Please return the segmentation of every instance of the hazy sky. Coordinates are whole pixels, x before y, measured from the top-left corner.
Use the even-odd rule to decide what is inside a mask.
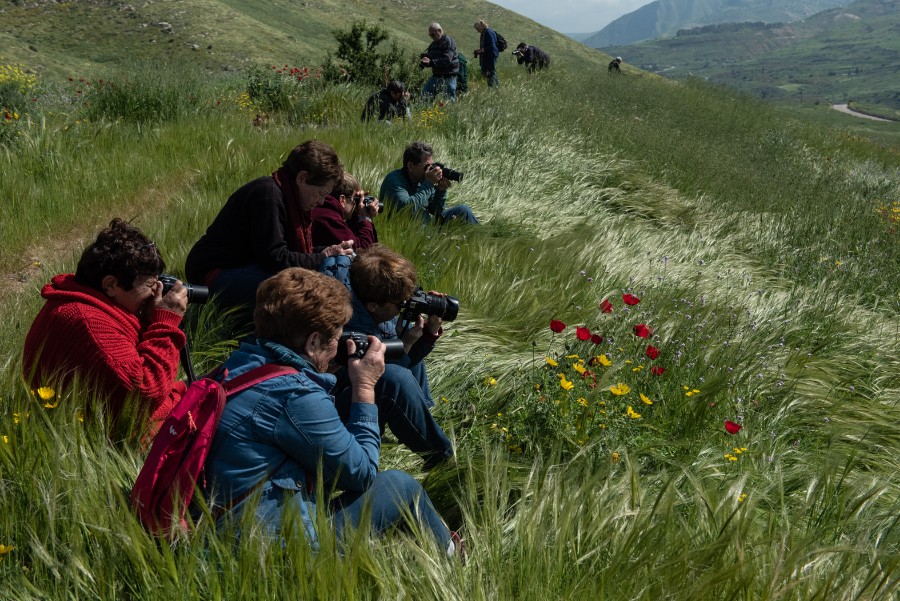
[[[611,21],[640,7],[651,2],[653,0],[490,0],[494,3],[528,17],[543,25],[565,33],[581,33],[598,31]]]

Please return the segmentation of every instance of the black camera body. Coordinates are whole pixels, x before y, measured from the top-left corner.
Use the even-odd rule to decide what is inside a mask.
[[[186,288],[188,301],[189,303],[202,304],[207,302],[209,298],[209,290],[207,286],[193,285],[183,281],[183,286]],[[163,283],[163,295],[167,294],[179,279],[177,277],[167,274],[160,274],[157,279]]]
[[[432,166],[441,168],[442,172],[442,177],[448,180],[458,182],[462,182],[464,175],[462,172],[455,170],[444,165],[444,164],[435,162]]]
[[[367,351],[370,345],[367,334],[351,331],[342,334],[339,340],[337,354],[335,358],[335,362],[342,366],[346,366],[350,358],[362,358]],[[401,359],[405,352],[404,346],[402,341],[398,339],[394,339],[381,342],[385,345],[385,362]],[[349,338],[353,340],[356,346],[356,350],[352,355],[348,353],[346,343]]]
[[[375,201],[376,197],[372,195],[367,195],[363,197],[362,205],[365,207],[371,206]]]
[[[452,296],[441,296],[427,293],[422,290],[422,288],[418,288],[409,299],[401,305],[401,313],[402,319],[413,322],[418,314],[439,316],[443,321],[454,321],[458,315],[459,307],[459,300]]]

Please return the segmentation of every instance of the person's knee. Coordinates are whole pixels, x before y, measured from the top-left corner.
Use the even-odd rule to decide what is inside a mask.
[[[379,473],[376,478],[381,486],[390,491],[398,497],[406,502],[411,502],[421,495],[423,491],[421,484],[412,476],[407,472],[399,470],[388,470]]]
[[[384,373],[381,378],[381,396],[396,403],[407,404],[411,398],[422,394],[421,388],[410,370],[402,366],[394,364],[386,364]]]

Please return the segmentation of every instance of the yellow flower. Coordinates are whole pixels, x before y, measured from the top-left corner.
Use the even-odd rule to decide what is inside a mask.
[[[632,419],[639,419],[642,417],[640,413],[635,412],[631,406],[628,406],[627,411],[627,416]]]
[[[601,429],[605,429],[607,428],[606,424],[599,424],[599,428]]]
[[[9,546],[1,544],[0,545],[0,555],[5,555],[9,553],[13,550],[16,548],[13,546]]]
[[[644,367],[643,365],[639,365],[633,368],[632,367],[632,371],[636,373],[637,372],[639,372],[644,369]]]
[[[576,354],[571,354],[564,357],[567,359],[580,359],[580,356]]]
[[[15,425],[21,423],[19,422],[26,419],[31,415],[27,412],[23,413],[13,413],[13,417]]]
[[[9,442],[9,438],[7,435],[3,435],[2,437],[2,441],[6,444],[10,443]]]
[[[698,393],[700,393],[700,389],[688,389],[688,386],[683,388],[688,391],[685,394],[685,396],[690,397]]]
[[[50,387],[39,387],[36,391],[36,393],[42,401],[48,401],[54,398],[56,394],[54,389]]]
[[[739,503],[740,502],[742,502],[746,499],[747,495],[746,493],[741,493],[738,498]]]
[[[617,452],[613,452],[612,455],[612,460],[613,462],[617,462],[619,459],[619,453]]]
[[[574,383],[566,379],[564,374],[559,374],[560,380],[560,386],[565,390],[570,390],[574,387]]]
[[[604,355],[600,355],[596,358],[599,363],[604,366],[608,366],[612,365],[612,362],[605,353]]]
[[[579,398],[578,398],[576,402],[581,405],[585,407],[589,406],[588,405],[588,401],[585,398],[581,397]]]
[[[558,362],[550,357],[546,357],[545,359],[547,364],[548,364],[553,367],[557,367],[558,366]]]
[[[633,362],[632,360],[628,359],[627,359],[623,362],[627,365],[631,365]]]
[[[622,383],[618,383],[618,384],[610,387],[610,392],[617,396],[621,396],[626,394],[630,391],[630,387],[626,384]]]
[[[489,376],[484,378],[483,382],[485,386],[494,386],[497,384],[497,380],[494,378]]]
[[[573,368],[576,372],[580,374],[584,374],[587,371],[585,367],[580,363],[575,363],[577,364],[573,364]]]
[[[725,458],[732,462],[738,461],[738,458],[731,454],[727,453],[724,455],[724,459]]]
[[[655,402],[641,392],[639,395],[641,401],[646,404],[651,405]]]

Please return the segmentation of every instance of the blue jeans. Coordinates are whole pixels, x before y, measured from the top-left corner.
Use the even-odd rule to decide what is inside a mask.
[[[344,535],[346,527],[359,528],[362,515],[368,510],[370,517],[370,523],[373,533],[380,534],[393,527],[403,525],[407,515],[411,514],[425,530],[431,532],[440,549],[448,549],[451,539],[449,530],[434,508],[430,499],[418,481],[404,471],[391,470],[378,473],[372,485],[364,492],[346,492],[332,501],[332,521],[339,541]]]
[[[455,220],[462,223],[475,224],[479,223],[472,211],[467,205],[458,205],[443,211],[440,217],[440,223],[443,224],[448,221]]]
[[[386,364],[384,373],[376,384],[375,393],[379,424],[382,435],[388,426],[398,441],[423,458],[427,469],[453,456],[452,444],[429,410],[430,398],[426,396],[415,375],[408,368],[395,364]],[[340,392],[335,398],[335,405],[343,422],[349,419],[352,392],[345,373],[342,369],[337,387]]]
[[[423,87],[422,96],[423,100],[430,101],[438,94],[445,94],[453,102],[456,98],[457,77],[455,75],[451,76],[433,76],[428,79]]]
[[[488,85],[490,87],[499,87],[499,82],[495,67],[487,71],[482,71],[483,76],[487,79]]]
[[[274,274],[255,264],[241,267],[225,269],[221,269],[214,279],[208,282],[211,295],[215,295],[215,301],[221,309],[237,309],[235,316],[236,321],[242,326],[253,323],[253,313],[255,306],[257,289],[262,282]]]

